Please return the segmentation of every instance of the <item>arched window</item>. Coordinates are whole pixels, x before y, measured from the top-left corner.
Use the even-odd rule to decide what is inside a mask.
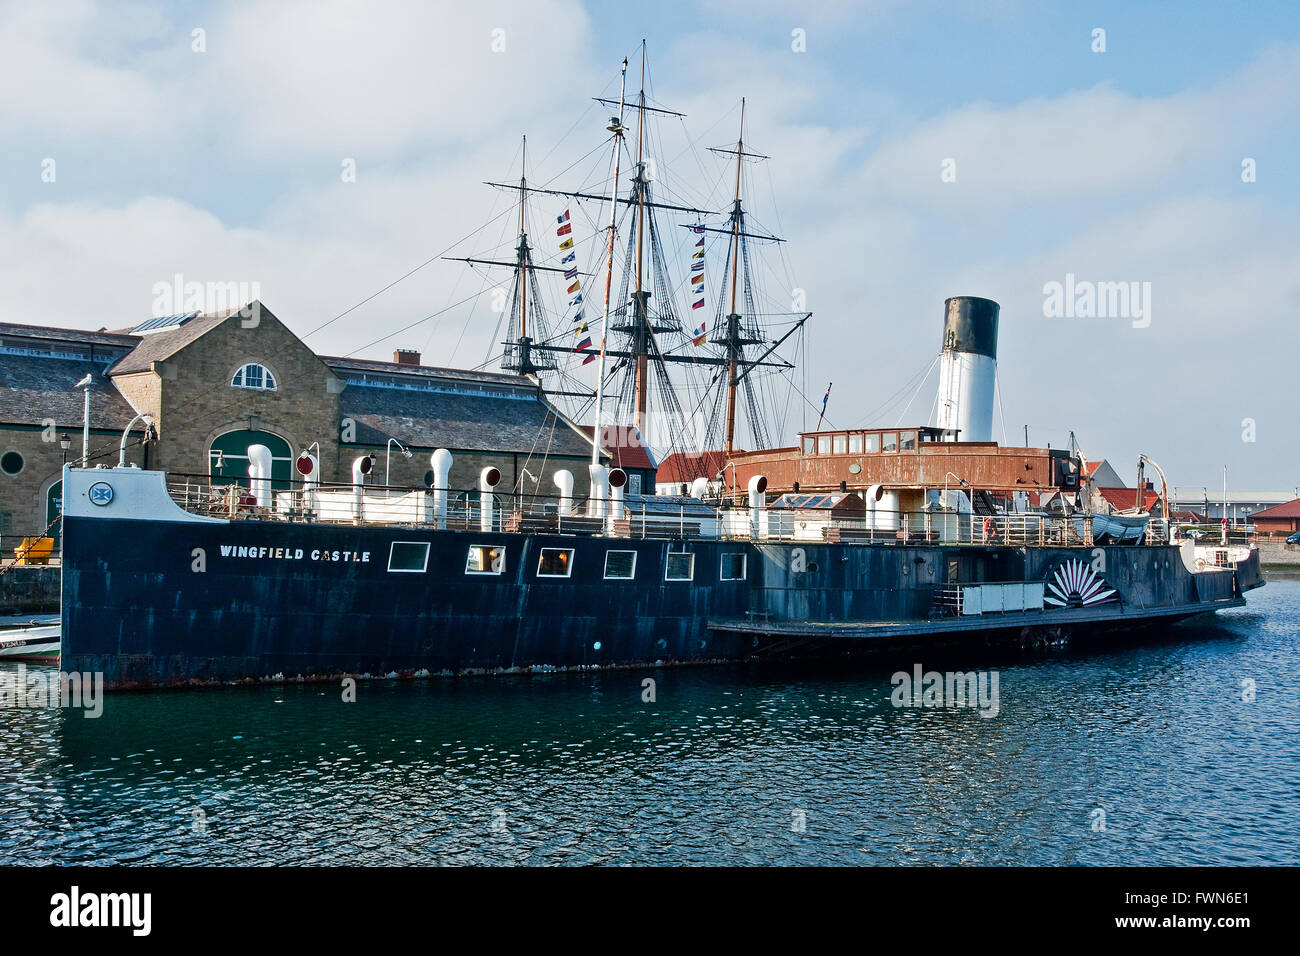
[[[265,390],[275,390],[277,386],[274,378],[270,370],[261,364],[250,363],[241,367],[235,374],[231,383],[232,387]]]

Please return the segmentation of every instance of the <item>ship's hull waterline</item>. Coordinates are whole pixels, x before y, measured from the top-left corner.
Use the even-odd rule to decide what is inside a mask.
[[[1257,552],[1238,568],[1192,574],[1175,547],[1043,548],[650,539],[252,521],[199,523],[159,520],[124,520],[68,515],[64,529],[62,665],[64,671],[102,672],[110,688],[227,684],[249,680],[305,680],[357,675],[406,677],[741,661],[753,658],[829,654],[908,642],[1017,637],[1034,640],[1170,620],[1242,604],[1242,591],[1258,582]],[[1046,600],[971,613],[977,594],[968,589],[965,610],[939,610],[935,596],[953,580],[1011,582],[984,586],[986,603],[1017,582],[1030,582]],[[500,573],[466,573],[471,548],[495,548],[505,561]],[[552,566],[568,576],[537,574],[544,548]],[[1070,575],[1102,579],[1072,585]]]

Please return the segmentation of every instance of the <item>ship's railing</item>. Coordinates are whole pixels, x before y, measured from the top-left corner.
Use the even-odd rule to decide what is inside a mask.
[[[761,509],[756,518],[749,509],[732,507],[730,502],[649,496],[630,496],[618,518],[590,515],[586,497],[493,491],[490,527],[492,531],[576,534],[603,534],[635,538],[684,538],[860,544],[942,544],[946,545],[1092,547],[1092,525],[1081,513],[1070,516],[1018,513],[987,515],[941,510],[911,512],[874,510],[859,518],[836,515],[827,510]],[[168,475],[168,488],[174,500],[188,511],[235,520],[248,519],[350,524],[371,524],[478,529],[483,528],[483,506],[477,489],[453,488],[445,492],[445,517],[439,522],[436,497],[430,488],[368,484],[359,489],[347,483],[324,483],[315,488],[272,486],[269,503],[258,504],[247,486],[200,475]],[[1152,521],[1145,543],[1151,544],[1166,541],[1166,523]]]

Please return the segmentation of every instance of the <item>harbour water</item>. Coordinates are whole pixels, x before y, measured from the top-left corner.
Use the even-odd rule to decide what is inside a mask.
[[[1300,700],[1293,683],[1300,666],[1300,580],[1273,579],[1241,609],[1087,648],[958,657],[907,651],[868,663],[811,668],[733,667],[406,682],[360,681],[353,703],[334,684],[111,695],[97,720],[71,709],[0,708],[0,864],[1065,864],[1300,864]],[[892,674],[924,670],[988,670],[999,676],[996,716],[965,707],[894,707]]]

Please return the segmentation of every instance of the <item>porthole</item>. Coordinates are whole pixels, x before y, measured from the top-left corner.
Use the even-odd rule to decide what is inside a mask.
[[[22,472],[25,466],[25,461],[21,453],[11,450],[0,456],[0,471],[9,476],[15,476]]]

